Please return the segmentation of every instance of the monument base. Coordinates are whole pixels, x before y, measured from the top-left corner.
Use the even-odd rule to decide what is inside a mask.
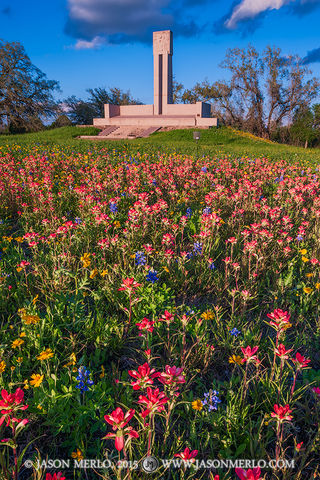
[[[154,105],[126,105],[122,106],[107,104],[104,105],[105,118],[97,118],[93,120],[93,126],[131,126],[133,125],[147,127],[155,126],[164,127],[178,127],[176,128],[203,126],[203,127],[218,126],[218,119],[210,117],[210,105],[203,102],[198,102],[194,104],[167,104],[163,106],[163,114],[154,114]]]
[[[115,116],[117,117],[108,118],[94,119],[94,126],[104,127],[107,126],[131,126],[144,127],[146,128],[151,126],[168,127],[175,127],[179,128],[200,126],[205,127],[218,126],[218,118],[199,118],[191,116],[187,117],[171,116],[130,117]]]

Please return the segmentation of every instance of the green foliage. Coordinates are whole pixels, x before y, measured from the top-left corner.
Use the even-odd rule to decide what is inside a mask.
[[[295,116],[291,127],[290,128],[290,132],[293,142],[294,140],[297,144],[305,146],[305,148],[314,146],[315,145],[319,145],[320,141],[320,104],[316,104],[311,107],[306,108],[302,108],[298,110]]]
[[[39,118],[49,118],[55,115],[57,108],[57,104],[53,96],[53,92],[59,89],[58,81],[48,80],[46,76],[40,69],[33,65],[24,48],[19,42],[6,42],[0,39],[0,126],[4,125],[10,128],[12,133],[19,133],[32,130],[33,126],[35,130],[39,130]]]

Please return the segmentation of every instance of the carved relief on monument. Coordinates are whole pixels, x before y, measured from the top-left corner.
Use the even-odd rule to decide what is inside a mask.
[[[172,54],[172,35],[171,31],[161,31],[159,32],[154,32],[153,35],[153,47],[154,53],[159,54]]]

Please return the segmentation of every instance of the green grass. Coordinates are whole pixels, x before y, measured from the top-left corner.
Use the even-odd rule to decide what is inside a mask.
[[[81,135],[95,135],[100,131],[93,127],[80,128],[76,127],[64,127],[56,129],[21,135],[0,135],[0,145],[7,145],[16,144],[25,146],[29,144],[43,144],[47,145],[54,144],[67,145],[80,151],[102,147],[128,149],[133,152],[137,151],[142,147],[151,151],[176,152],[195,155],[225,156],[240,157],[247,156],[251,158],[267,157],[273,160],[285,159],[295,161],[308,160],[314,163],[320,162],[320,148],[310,149],[274,143],[233,130],[227,127],[214,128],[201,131],[201,137],[197,148],[192,134],[193,130],[189,129],[164,132],[157,132],[147,138],[127,141],[98,141],[75,138]]]
[[[60,128],[46,130],[34,133],[19,134],[11,135],[0,135],[0,144],[13,144],[52,143],[64,143],[78,145],[77,137],[81,135],[95,135],[101,131],[94,127],[86,127],[82,128],[76,127],[62,127]]]
[[[249,156],[250,158],[257,157],[266,157],[277,160],[279,159],[298,160],[309,160],[313,162],[320,162],[320,149],[308,149],[266,141],[257,137],[245,136],[245,132],[238,132],[226,127],[221,127],[204,130],[200,130],[201,134],[198,147],[199,155],[205,154],[222,156],[229,155],[233,157]],[[194,153],[196,150],[192,134],[192,130],[174,130],[172,131],[155,133],[148,138],[138,140],[142,144],[150,144],[160,147],[168,146],[173,147],[176,151],[180,151]]]

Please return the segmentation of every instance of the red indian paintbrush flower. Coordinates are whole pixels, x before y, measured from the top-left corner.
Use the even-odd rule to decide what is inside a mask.
[[[137,371],[135,370],[129,370],[128,372],[130,376],[136,379],[136,380],[131,382],[131,386],[133,387],[133,390],[139,390],[140,388],[144,388],[149,385],[154,383],[153,382],[153,378],[157,378],[160,374],[159,373],[155,373],[155,369],[154,368],[150,369],[150,367],[147,362],[140,366],[139,366]]]
[[[154,321],[150,321],[148,318],[144,317],[140,323],[136,323],[136,327],[137,326],[139,330],[145,330],[150,332],[151,333],[153,332],[154,328],[153,326],[155,322]]]
[[[165,370],[165,372],[160,373],[158,378],[160,382],[166,385],[179,384],[185,383],[185,378],[182,374],[183,370],[183,368],[179,368],[175,366],[171,367],[168,365],[166,365]]]
[[[176,457],[178,457],[185,461],[187,461],[187,460],[192,463],[195,461],[196,460],[194,460],[198,453],[198,450],[194,450],[190,451],[190,450],[187,446],[184,451],[181,452],[174,455]]]
[[[159,321],[161,321],[165,322],[169,325],[172,321],[174,319],[174,315],[166,310],[165,310],[164,314],[159,318]]]
[[[298,370],[306,368],[308,368],[308,364],[309,364],[311,360],[303,356],[298,352],[297,351],[296,356],[292,361],[295,363]]]
[[[280,309],[276,309],[271,313],[266,316],[272,320],[268,323],[272,326],[278,331],[281,331],[286,329],[290,327],[291,325],[289,321],[290,319],[290,314],[286,311],[284,311]]]
[[[46,480],[66,480],[66,477],[64,477],[62,472],[57,472],[59,473],[55,473],[52,475],[49,473],[46,474]]]
[[[249,362],[258,358],[257,357],[255,354],[258,350],[258,348],[260,347],[256,346],[252,348],[249,346],[245,347],[241,347],[242,352],[244,356],[243,360],[242,358],[242,363]]]
[[[166,397],[164,392],[160,392],[158,388],[153,391],[149,386],[147,389],[147,396],[141,394],[139,397],[138,403],[146,406],[146,410],[144,410],[140,415],[144,418],[150,414],[154,414],[154,413],[164,411],[164,405],[169,399]]]
[[[275,350],[275,354],[281,358],[282,359],[287,359],[289,358],[288,353],[289,353],[293,350],[291,349],[286,350],[286,349],[285,345],[281,344]]]
[[[312,388],[312,389],[314,393],[315,393],[318,398],[320,398],[320,389],[319,387],[316,387]]]
[[[274,406],[274,412],[271,413],[271,417],[276,418],[278,422],[282,423],[282,422],[286,421],[290,421],[293,417],[290,414],[292,411],[289,406],[288,404],[284,406],[278,406],[276,403]]]
[[[24,393],[22,389],[21,388],[17,388],[16,392],[9,394],[4,388],[1,392],[2,401],[1,399],[0,401],[1,413],[4,413],[3,410],[7,412],[7,413],[11,413],[14,409],[26,410],[28,407],[28,405],[23,405]]]
[[[122,291],[127,291],[130,293],[131,293],[137,288],[142,285],[138,283],[133,279],[135,278],[128,278],[123,280],[122,279],[122,284],[120,288],[117,290]]]
[[[235,472],[240,479],[241,480],[260,480],[261,476],[261,471],[260,467],[256,467],[252,469],[245,470],[241,468],[235,468]]]
[[[0,418],[0,427],[6,420],[6,426],[8,426],[12,423],[20,423],[25,426],[28,422],[26,419],[22,420],[11,416],[19,410],[26,410],[29,406],[23,404],[24,397],[24,393],[22,389],[17,388],[16,392],[9,394],[4,388],[1,392],[2,401],[0,399],[0,412],[2,415]]]
[[[104,417],[105,421],[111,425],[112,425],[113,430],[118,430],[116,429],[123,428],[129,422],[134,415],[135,411],[134,409],[130,409],[125,415],[124,413],[120,407],[119,407],[110,414],[112,415],[105,415]]]
[[[138,438],[139,436],[137,432],[131,427],[124,428],[128,423],[134,415],[135,411],[134,409],[130,409],[125,415],[120,406],[110,414],[112,415],[105,415],[104,417],[105,421],[111,425],[113,429],[117,433],[109,433],[102,439],[111,438],[115,438],[115,448],[120,452],[124,447],[124,443],[125,435],[131,437]]]

